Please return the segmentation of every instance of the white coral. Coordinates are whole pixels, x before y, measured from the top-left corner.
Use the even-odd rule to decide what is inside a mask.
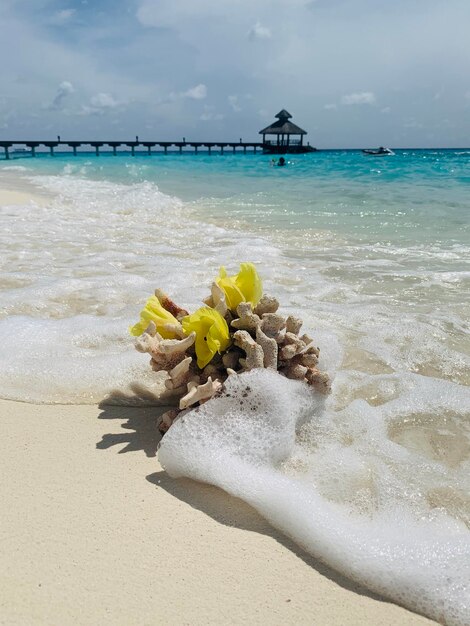
[[[215,379],[214,382],[210,376],[206,383],[198,385],[197,383],[193,382],[188,383],[188,392],[180,399],[179,406],[180,409],[184,409],[197,403],[205,401],[213,397],[215,393],[222,388],[222,383]]]
[[[179,399],[179,408],[168,411],[162,415],[159,425],[160,432],[166,432],[179,417],[199,403],[206,402],[221,390],[225,379],[240,372],[260,368],[272,368],[288,378],[304,381],[325,395],[330,392],[331,384],[328,374],[317,369],[319,350],[307,334],[299,335],[303,320],[290,315],[286,318],[278,313],[279,302],[274,298],[264,295],[254,310],[249,302],[241,302],[237,308],[238,318],[234,319],[227,306],[224,291],[214,282],[211,288],[211,296],[205,300],[206,304],[216,309],[236,332],[231,331],[233,343],[221,356],[217,355],[202,371],[197,367],[194,346],[196,333],[185,336],[180,321],[187,312],[178,306],[158,289],[155,294],[164,308],[172,313],[178,321],[165,324],[164,329],[174,334],[176,339],[165,339],[158,333],[154,323],[150,322],[146,330],[136,341],[136,349],[151,355],[151,366],[155,371],[165,370],[168,374],[165,386],[168,394]]]
[[[279,307],[279,303],[277,299],[271,296],[263,295],[261,299],[255,308],[254,311],[257,315],[261,317],[267,313],[276,313]]]
[[[241,348],[246,354],[246,358],[240,358],[239,361],[245,371],[257,368],[263,368],[264,364],[264,353],[262,348],[251,336],[246,330],[238,330],[233,336],[235,345]]]
[[[261,318],[257,314],[253,313],[250,302],[241,302],[237,308],[237,313],[240,317],[233,320],[230,325],[238,330],[244,330],[254,332],[260,326],[261,322]]]
[[[285,324],[286,326],[285,318],[279,314],[275,313],[265,313],[262,317],[261,328],[265,334],[269,337],[274,338],[278,343],[282,343],[285,335]]]
[[[188,356],[179,363],[171,370],[169,372],[169,379],[165,381],[166,388],[170,390],[175,390],[187,386],[188,382],[193,381],[199,382],[199,377],[192,371],[191,366],[193,360],[191,356]]]
[[[193,332],[184,339],[163,339],[158,332],[153,336],[145,332],[136,341],[136,349],[141,352],[150,354],[152,358],[151,363],[153,369],[157,371],[164,370],[169,371],[186,358],[186,352],[194,345],[196,334]]]
[[[263,351],[263,363],[264,367],[277,370],[278,366],[278,345],[275,339],[268,337],[259,326],[256,330],[256,341],[261,347]]]
[[[218,311],[224,318],[228,310],[225,293],[221,287],[215,282],[213,282],[211,288],[211,296],[203,300],[204,303]]]

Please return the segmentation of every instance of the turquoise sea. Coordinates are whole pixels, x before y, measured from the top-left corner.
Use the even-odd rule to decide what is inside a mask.
[[[185,427],[175,424],[164,439],[160,456],[169,472],[211,482],[244,499],[320,559],[377,592],[446,624],[469,624],[470,531],[470,150],[397,150],[394,157],[369,157],[358,151],[330,151],[290,156],[286,167],[273,166],[270,155],[194,154],[44,155],[0,161],[0,188],[31,193],[33,199],[1,202],[0,257],[0,397],[28,402],[95,403],[118,389],[123,403],[153,403],[154,378],[145,357],[135,351],[126,328],[135,321],[147,297],[159,286],[184,307],[194,309],[207,294],[221,264],[235,274],[241,261],[254,261],[264,281],[265,291],[279,299],[282,311],[299,315],[321,349],[321,365],[334,377],[333,390],[326,402],[307,399],[291,380],[278,384],[263,373],[250,375],[259,392],[254,411],[208,403],[202,433],[191,417]],[[237,429],[237,447],[225,417],[233,414]],[[276,432],[276,455],[265,446]]]

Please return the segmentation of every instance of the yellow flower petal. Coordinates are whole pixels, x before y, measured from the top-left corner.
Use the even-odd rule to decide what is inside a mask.
[[[216,280],[216,282],[220,288],[224,291],[227,305],[230,310],[235,311],[240,302],[244,301],[244,297],[243,294],[237,286],[234,279],[236,277],[228,277],[225,268],[221,266],[219,276]]]
[[[176,337],[175,333],[164,328],[165,324],[172,323],[178,324],[178,321],[170,312],[163,308],[156,296],[152,296],[148,300],[140,315],[141,318],[139,322],[129,329],[132,336],[140,336],[146,329],[151,321],[155,323],[158,333],[165,339],[171,339]]]
[[[238,305],[242,302],[250,302],[253,307],[257,305],[262,296],[262,282],[253,263],[242,263],[240,266],[240,272],[234,276],[228,277],[224,267],[220,267],[220,272],[216,282],[220,288],[224,291],[228,308],[232,311],[235,312]]]
[[[256,306],[262,297],[262,282],[258,274],[255,266],[251,263],[241,263],[240,267],[240,271],[234,278],[236,285],[243,294],[245,301],[249,302],[254,306]]]
[[[196,333],[195,347],[198,367],[202,369],[209,363],[217,352],[221,353],[227,349],[230,344],[230,337],[227,323],[220,313],[214,309],[207,307],[202,307],[194,313],[183,318],[182,322],[183,330],[187,336],[192,332]]]

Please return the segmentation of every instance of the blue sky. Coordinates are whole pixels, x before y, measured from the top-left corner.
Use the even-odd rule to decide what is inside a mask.
[[[135,137],[166,140],[193,139],[258,140],[258,131],[271,122],[282,107],[292,112],[294,121],[308,131],[307,139],[316,147],[413,146],[470,146],[470,0],[22,0],[0,0],[1,44],[0,138],[49,138],[60,134],[63,138],[122,139]]]

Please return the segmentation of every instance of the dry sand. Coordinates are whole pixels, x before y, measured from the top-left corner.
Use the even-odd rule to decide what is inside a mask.
[[[313,559],[264,521],[253,509],[216,488],[187,480],[171,480],[162,470],[155,456],[159,437],[155,427],[156,409],[85,406],[41,406],[2,400],[0,404],[1,433],[1,494],[0,533],[1,553],[0,624],[22,624],[74,625],[89,624],[282,624],[415,626],[435,623],[363,591]]]

